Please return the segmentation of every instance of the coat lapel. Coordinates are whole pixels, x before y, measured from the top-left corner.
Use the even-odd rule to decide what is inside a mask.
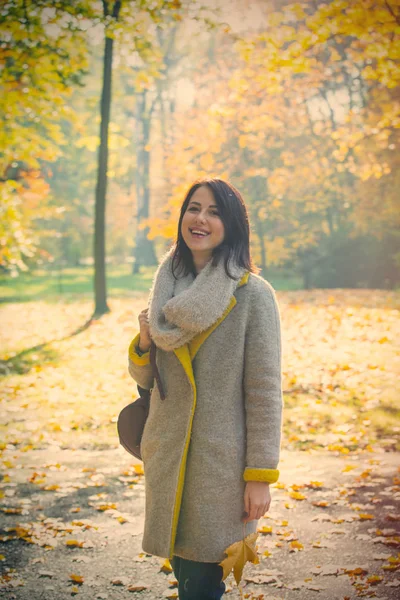
[[[181,363],[190,382],[194,390],[195,388],[195,384],[192,366],[192,362],[200,348],[212,332],[220,325],[237,303],[235,296],[233,295],[228,306],[221,317],[212,325],[204,331],[198,334],[187,344],[185,344],[179,348],[174,350],[174,352],[178,359]],[[237,288],[247,284],[249,276],[249,272],[246,272],[238,284]]]
[[[222,322],[226,318],[237,302],[235,296],[233,295],[230,302],[228,306],[222,315],[214,324],[204,331],[195,336],[189,343],[189,351],[191,360],[192,362],[197,353],[201,346],[206,340],[209,336]],[[237,287],[238,288],[242,286],[247,284],[249,276],[249,272],[247,272],[242,278]]]

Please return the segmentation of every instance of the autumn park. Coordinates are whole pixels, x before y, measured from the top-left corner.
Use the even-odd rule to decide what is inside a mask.
[[[79,598],[95,600],[178,598],[177,583],[169,560],[144,553],[141,547],[145,507],[144,465],[119,444],[116,421],[122,408],[137,397],[137,387],[128,371],[128,346],[139,330],[138,315],[145,307],[158,261],[176,237],[180,206],[191,183],[200,177],[220,177],[240,189],[250,214],[252,255],[262,275],[275,288],[282,320],[284,417],[279,480],[271,486],[272,506],[259,522],[256,559],[245,564],[239,586],[232,572],[226,580],[226,598],[257,600],[348,600],[358,598],[396,599],[400,592],[400,444],[399,440],[400,306],[400,2],[391,0],[2,0],[0,7],[0,122],[0,387],[0,597],[28,600]]]

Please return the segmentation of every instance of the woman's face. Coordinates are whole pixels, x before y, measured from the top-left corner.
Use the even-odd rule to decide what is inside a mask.
[[[190,200],[183,217],[181,225],[181,233],[186,244],[193,253],[205,253],[211,257],[213,249],[219,245],[224,239],[225,232],[223,223],[219,214],[218,208],[212,192],[208,186],[202,185],[195,191]],[[197,234],[196,231],[203,232]]]

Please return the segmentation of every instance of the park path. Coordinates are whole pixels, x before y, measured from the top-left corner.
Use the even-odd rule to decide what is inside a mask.
[[[5,475],[0,483],[5,511],[0,512],[2,568],[3,582],[0,587],[0,596],[20,600],[62,600],[74,595],[85,600],[115,600],[127,598],[159,599],[177,597],[173,573],[163,569],[164,559],[143,554],[141,544],[144,516],[144,477],[136,472],[141,467],[122,448],[95,450],[89,448],[77,451],[55,448],[18,453],[11,447],[3,452],[3,461],[16,463],[9,476]],[[336,600],[370,597],[391,600],[399,597],[399,558],[400,554],[399,507],[400,492],[399,453],[370,452],[349,456],[282,450],[279,468],[281,473],[278,485],[271,486],[272,500],[270,509],[258,526],[267,528],[257,541],[260,565],[247,564],[244,571],[243,592],[245,598],[303,600],[313,599]],[[227,579],[226,598],[239,599],[240,594],[231,573]],[[142,591],[131,591],[135,585],[148,586]],[[66,545],[67,540],[76,540],[76,545]]]

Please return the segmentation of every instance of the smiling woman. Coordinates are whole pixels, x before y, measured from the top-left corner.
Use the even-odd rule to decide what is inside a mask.
[[[273,287],[258,274],[250,255],[250,229],[246,206],[238,190],[229,183],[219,179],[207,179],[193,183],[182,204],[176,242],[163,258],[155,275],[149,298],[149,307],[139,315],[140,333],[131,342],[129,350],[129,372],[141,387],[152,390],[149,413],[141,443],[146,489],[145,526],[142,547],[145,552],[170,559],[178,582],[180,600],[203,600],[221,598],[225,590],[224,580],[234,567],[235,577],[243,566],[243,555],[257,563],[257,552],[248,550],[255,542],[258,520],[268,511],[271,501],[269,484],[277,482],[282,420],[282,385],[280,317]],[[154,379],[149,350],[151,342],[155,344],[159,379]],[[239,564],[233,564],[231,557],[224,557],[239,545]]]

